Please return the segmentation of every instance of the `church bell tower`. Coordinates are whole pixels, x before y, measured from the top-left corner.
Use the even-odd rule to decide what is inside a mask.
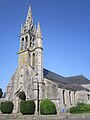
[[[29,6],[28,12],[25,23],[21,26],[20,41],[20,49],[18,55],[19,53],[19,65],[18,63],[19,67],[20,67],[28,65],[30,65],[35,68],[35,48],[36,44],[35,46],[36,38],[36,28],[33,22],[32,13],[31,6]]]
[[[25,99],[35,100],[36,106],[37,106],[39,101],[44,98],[44,86],[43,69],[43,52],[42,41],[42,37],[40,25],[40,23],[39,21],[37,27],[34,25],[32,15],[32,10],[30,5],[29,7],[25,23],[21,26],[20,39],[20,46],[18,54],[18,67],[15,72],[10,81],[10,82],[7,87],[6,95],[6,99],[8,100],[12,100],[14,102],[15,108],[14,106],[14,111],[17,112],[19,111],[18,103],[20,99],[20,94],[23,93],[25,97]]]

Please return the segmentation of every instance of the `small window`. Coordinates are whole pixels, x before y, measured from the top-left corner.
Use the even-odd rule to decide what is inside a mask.
[[[24,33],[26,33],[26,31],[28,30],[24,29]]]
[[[22,41],[21,46],[22,44],[21,49],[24,50],[24,38],[22,38]]]
[[[32,46],[32,42],[30,42],[30,48]]]
[[[88,100],[90,100],[90,94],[87,94]]]
[[[30,40],[31,42],[32,38],[30,35]]]
[[[22,77],[23,77],[22,73],[21,76]]]
[[[65,90],[63,90],[63,103],[65,106]]]
[[[22,82],[19,83],[22,84]]]

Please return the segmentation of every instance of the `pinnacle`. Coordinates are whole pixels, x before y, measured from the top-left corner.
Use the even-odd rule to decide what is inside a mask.
[[[40,22],[38,22],[37,29],[37,36],[42,37],[41,33]]]
[[[28,14],[33,12],[32,11],[31,5],[29,5]]]
[[[41,32],[40,23],[38,20],[37,31],[37,32]]]

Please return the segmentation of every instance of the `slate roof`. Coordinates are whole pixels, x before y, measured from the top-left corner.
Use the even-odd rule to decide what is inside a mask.
[[[68,84],[68,86],[69,86],[75,90],[77,91],[78,90],[88,90],[79,84]]]
[[[66,78],[68,83],[73,84],[90,84],[90,80],[88,80],[85,76],[81,75],[76,76],[68,77]]]
[[[81,86],[82,85],[74,84],[66,84],[58,83],[58,87],[62,88],[63,89],[71,90],[74,91],[81,90],[85,90],[87,89]]]
[[[86,90],[86,88],[82,87],[81,84],[90,84],[90,82],[87,78],[82,75],[75,76],[69,77],[64,77],[55,73],[48,70],[44,68],[43,70],[44,76],[44,78],[46,78],[58,84],[58,87],[65,89],[77,91],[75,90]]]
[[[66,81],[65,77],[62,76],[48,70],[44,68],[43,70],[44,74],[44,77],[48,79],[53,81],[54,82],[67,83],[69,82],[67,81]]]

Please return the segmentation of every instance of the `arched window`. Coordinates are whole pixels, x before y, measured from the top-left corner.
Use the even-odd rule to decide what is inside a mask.
[[[21,45],[21,50],[24,50],[24,38],[22,38]]]
[[[72,104],[71,101],[71,91],[69,91],[69,98],[70,104]]]
[[[74,91],[74,104],[75,102],[75,95],[76,93]]]
[[[65,90],[63,90],[63,103],[65,106]]]
[[[25,37],[26,41],[26,48],[28,48],[28,36]]]

